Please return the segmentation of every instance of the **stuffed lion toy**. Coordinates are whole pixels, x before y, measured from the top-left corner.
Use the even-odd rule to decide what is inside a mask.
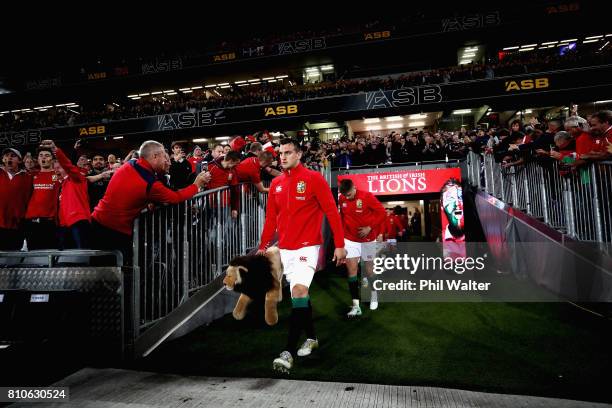
[[[268,325],[275,325],[278,321],[277,303],[282,300],[282,291],[281,287],[282,271],[279,248],[271,246],[264,255],[249,255],[236,257],[229,263],[223,283],[228,290],[235,290],[241,294],[233,311],[233,315],[236,320],[242,320],[246,314],[246,308],[254,298],[265,298],[265,320]]]

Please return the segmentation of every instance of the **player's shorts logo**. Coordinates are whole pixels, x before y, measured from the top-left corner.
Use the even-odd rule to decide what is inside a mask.
[[[302,194],[304,194],[306,189],[306,183],[303,181],[299,181],[297,184],[297,193]]]
[[[305,256],[300,256],[299,258],[300,262],[307,262],[307,257]]]

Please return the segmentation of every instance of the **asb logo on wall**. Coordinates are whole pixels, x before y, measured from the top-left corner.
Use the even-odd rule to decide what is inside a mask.
[[[505,88],[506,92],[527,90],[547,88],[550,86],[549,78],[545,77],[540,78],[520,80],[505,81]]]
[[[298,114],[298,105],[293,104],[291,105],[280,105],[273,107],[264,107],[264,117],[275,116],[280,116]]]
[[[85,136],[98,135],[102,135],[106,133],[106,128],[103,124],[99,126],[83,127],[79,128],[79,135],[80,137]]]

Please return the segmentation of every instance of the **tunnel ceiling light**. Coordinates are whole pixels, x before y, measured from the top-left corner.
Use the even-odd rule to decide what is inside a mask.
[[[418,122],[413,122],[409,123],[409,126],[414,127],[419,127],[424,126],[427,124],[423,121],[416,121]]]
[[[396,121],[401,121],[403,120],[402,116],[390,116],[385,118],[385,121],[391,122]]]
[[[454,110],[452,113],[456,115],[468,114],[472,112],[472,110],[470,109],[462,109],[458,110]]]
[[[378,118],[368,118],[363,121],[366,124],[376,123],[380,122],[380,119]]]

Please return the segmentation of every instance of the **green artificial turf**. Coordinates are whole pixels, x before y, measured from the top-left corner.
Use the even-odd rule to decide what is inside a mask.
[[[372,312],[363,304],[364,317],[351,322],[344,317],[350,303],[346,280],[338,275],[318,273],[311,288],[316,328],[321,347],[307,358],[298,358],[290,375],[291,379],[410,385],[426,385],[496,392],[549,396],[587,400],[612,401],[612,389],[609,385],[612,349],[611,322],[583,311],[567,303],[382,303],[377,311]],[[291,303],[286,296],[279,308],[280,322],[276,327],[266,327],[261,316],[252,313],[243,321],[236,321],[229,315],[184,337],[163,345],[151,355],[135,364],[138,369],[194,375],[246,377],[282,377],[271,369],[272,360],[284,349]]]

